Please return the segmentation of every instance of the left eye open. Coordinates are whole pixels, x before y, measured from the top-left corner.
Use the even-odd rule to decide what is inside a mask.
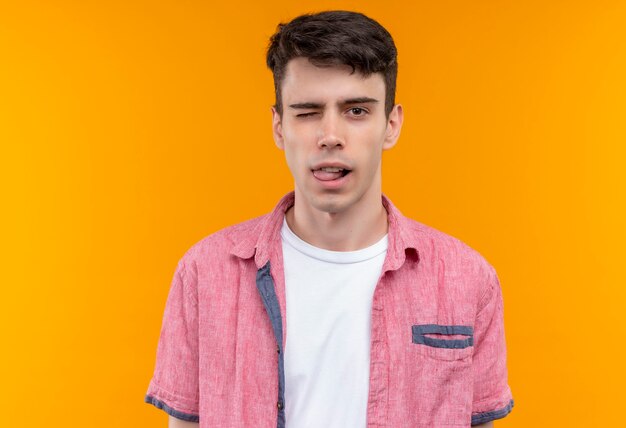
[[[362,116],[366,114],[367,112],[366,110],[360,107],[353,107],[349,109],[350,114],[354,116]]]

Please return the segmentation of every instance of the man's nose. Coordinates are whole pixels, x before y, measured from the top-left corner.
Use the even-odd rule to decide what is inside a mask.
[[[343,135],[341,120],[338,114],[328,112],[323,115],[318,132],[318,146],[321,148],[328,148],[343,147],[345,143]]]

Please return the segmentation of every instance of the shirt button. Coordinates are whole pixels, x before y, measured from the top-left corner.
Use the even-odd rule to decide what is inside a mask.
[[[280,353],[280,348],[277,344],[277,349],[276,347],[277,353],[281,354]]]
[[[278,401],[277,404],[277,408],[280,410],[282,410],[284,406],[283,402],[282,401]]]

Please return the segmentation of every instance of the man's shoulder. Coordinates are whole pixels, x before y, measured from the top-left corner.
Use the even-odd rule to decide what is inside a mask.
[[[402,233],[405,237],[405,242],[411,242],[411,246],[417,250],[419,262],[422,267],[422,274],[439,278],[438,285],[458,298],[462,296],[466,296],[476,303],[476,307],[481,308],[485,301],[485,297],[491,296],[499,285],[497,274],[494,268],[481,253],[460,239],[437,229],[412,219],[404,218]]]
[[[470,271],[477,274],[488,275],[495,273],[494,269],[484,256],[477,250],[460,239],[452,235],[408,217],[404,217],[403,229],[402,233],[407,236],[407,240],[411,241],[420,255],[431,260],[437,260],[445,264],[451,268],[460,269],[467,272]]]
[[[228,226],[216,231],[194,243],[184,254],[183,259],[206,263],[213,261],[221,261],[229,258],[234,248],[238,245],[242,243],[258,237],[259,230],[263,221],[269,214],[265,214],[233,225]]]

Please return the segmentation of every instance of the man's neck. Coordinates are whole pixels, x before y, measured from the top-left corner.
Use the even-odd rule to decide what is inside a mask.
[[[354,251],[372,245],[377,242],[386,234],[388,229],[387,212],[382,204],[380,193],[376,200],[364,201],[351,207],[349,211],[337,213],[328,213],[312,209],[308,211],[303,204],[299,205],[297,197],[294,206],[286,212],[287,223],[292,231],[303,240],[317,247],[333,251]]]

